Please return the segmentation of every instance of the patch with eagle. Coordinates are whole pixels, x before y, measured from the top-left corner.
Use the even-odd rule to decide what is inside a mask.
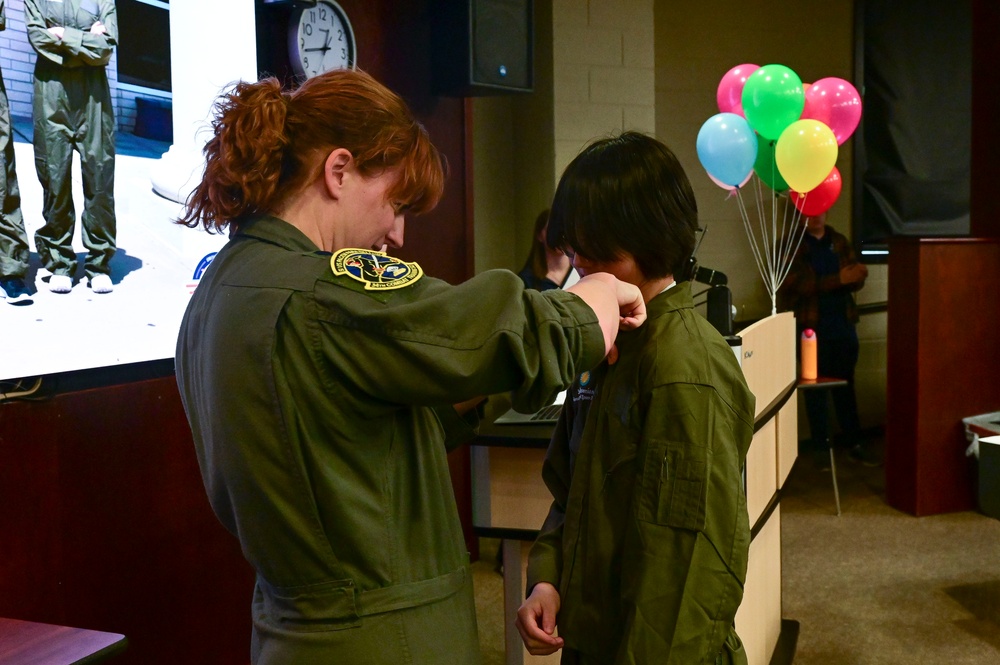
[[[344,275],[364,284],[366,290],[382,291],[403,288],[419,280],[424,274],[417,262],[404,262],[378,251],[352,248],[338,250],[331,258],[331,266],[335,275]]]

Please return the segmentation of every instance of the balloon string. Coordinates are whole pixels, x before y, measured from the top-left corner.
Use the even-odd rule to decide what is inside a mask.
[[[757,214],[757,226],[760,232],[760,239],[754,232],[754,226],[740,187],[735,189],[729,194],[735,196],[743,225],[760,275],[771,300],[772,314],[776,314],[776,296],[781,285],[787,277],[805,235],[806,226],[800,222],[804,215],[799,207],[793,204],[789,197],[782,197],[780,234],[777,220],[778,214],[778,194],[772,189],[770,200],[770,210],[766,209],[761,181],[754,175],[753,189]],[[771,234],[768,233],[767,222],[768,212],[771,218]],[[802,194],[801,205],[805,203],[808,194]]]
[[[768,283],[767,269],[765,270],[766,263],[763,257],[765,254],[764,250],[767,246],[765,241],[760,241],[760,246],[756,247],[757,251],[758,268],[766,287]],[[757,182],[755,205],[758,220],[763,219],[765,215],[764,206],[764,197],[759,178]],[[754,238],[754,244],[757,245],[757,240],[752,231],[752,222],[750,225],[749,235]]]
[[[758,215],[757,219],[761,237],[761,254],[763,258],[762,262],[767,271],[762,270],[762,278],[768,287],[773,281],[773,271],[771,251],[771,243],[768,237],[766,222],[766,218],[763,201],[761,196],[758,200]],[[772,189],[772,209],[773,205],[774,194]]]
[[[789,205],[790,199],[786,198],[783,207],[782,238],[781,255],[781,264],[783,267],[787,266],[790,256],[791,246],[794,240],[795,223],[796,223],[798,208],[794,205]],[[776,283],[776,288],[780,287],[783,277]],[[791,213],[789,216],[789,208],[791,208]],[[781,270],[778,275],[782,275]]]
[[[772,233],[773,240],[771,244],[772,258],[772,286],[774,286],[774,281],[779,264],[779,255],[778,251],[779,239],[777,227],[777,193],[772,187],[772,195],[771,199],[772,207],[771,213]],[[776,181],[774,171],[777,169],[775,157],[775,152],[776,140],[769,143],[771,155],[772,182]],[[772,292],[772,307],[774,298]]]
[[[788,261],[787,265],[781,276],[778,286],[783,282],[789,272],[795,256],[797,256],[802,241],[806,232],[806,225],[802,224],[795,235],[797,235],[797,240],[795,243],[795,248],[791,255],[792,259]]]
[[[748,213],[742,197],[742,193],[737,190],[737,202],[741,217],[758,270],[766,285],[767,281],[764,272],[764,264],[756,243]]]

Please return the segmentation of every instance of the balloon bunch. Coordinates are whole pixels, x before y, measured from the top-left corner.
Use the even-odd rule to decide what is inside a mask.
[[[776,312],[776,294],[789,269],[805,231],[801,216],[816,216],[828,210],[841,194],[842,182],[836,163],[839,147],[853,134],[860,120],[862,108],[859,93],[849,82],[836,77],[823,78],[811,84],[802,82],[796,73],[784,65],[741,64],[730,69],[720,80],[716,96],[719,112],[702,125],[697,138],[697,154],[709,177],[719,186],[732,192],[737,201],[755,259],[772,301],[772,313]],[[741,190],[755,177],[759,238],[755,233]],[[770,216],[765,208],[761,184],[771,188]],[[777,199],[780,195],[785,202],[779,229]],[[788,200],[794,205],[789,216]]]

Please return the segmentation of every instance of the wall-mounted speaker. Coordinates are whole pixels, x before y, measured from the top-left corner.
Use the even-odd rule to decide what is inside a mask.
[[[533,88],[533,61],[534,49],[533,18],[533,0],[437,0],[432,4],[434,32],[434,92],[440,95],[466,97],[531,92]]]

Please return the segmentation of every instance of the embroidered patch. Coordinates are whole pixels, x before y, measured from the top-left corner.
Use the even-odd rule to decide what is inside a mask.
[[[401,261],[378,251],[347,248],[337,251],[331,258],[331,266],[335,275],[345,275],[364,284],[365,290],[389,290],[403,288],[419,280],[424,274],[418,263]]]
[[[579,382],[581,387],[586,387],[590,383],[591,377],[591,371],[584,371],[579,377]]]

